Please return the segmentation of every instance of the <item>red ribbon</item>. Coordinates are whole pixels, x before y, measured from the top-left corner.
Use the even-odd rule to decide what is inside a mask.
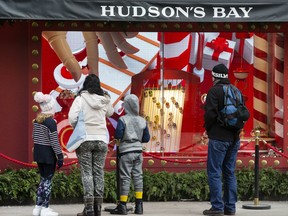
[[[239,32],[241,33],[236,33],[236,38],[239,39],[244,39],[251,38],[253,35],[253,33],[245,32]]]
[[[207,42],[206,45],[208,47],[214,50],[213,54],[212,55],[212,60],[218,61],[219,57],[220,54],[225,51],[226,52],[232,53],[233,51],[233,49],[229,47],[229,43],[228,42],[225,38],[220,37],[216,37],[218,38],[212,40],[211,42]]]
[[[253,33],[242,32],[240,33],[236,33],[236,38],[240,40],[239,47],[239,53],[242,58],[243,55],[244,47],[244,43],[245,39],[251,38],[253,35]]]

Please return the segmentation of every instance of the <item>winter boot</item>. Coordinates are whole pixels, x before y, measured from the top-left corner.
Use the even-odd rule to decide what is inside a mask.
[[[101,211],[103,200],[103,198],[101,197],[95,197],[94,200],[94,215],[97,216],[101,216]]]
[[[77,214],[77,216],[84,216],[85,214],[85,206],[82,212]]]
[[[136,214],[143,214],[143,203],[142,199],[136,199],[135,211],[133,212]]]
[[[125,215],[127,215],[127,211],[126,202],[119,202],[119,203],[116,208],[111,211],[110,214]]]
[[[94,216],[94,197],[84,197],[84,202],[85,208],[84,206],[83,212],[77,214],[77,216]]]

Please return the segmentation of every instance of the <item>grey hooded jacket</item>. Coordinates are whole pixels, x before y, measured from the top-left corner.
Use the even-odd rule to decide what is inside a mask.
[[[119,118],[115,133],[115,138],[120,140],[119,151],[120,154],[131,152],[142,152],[142,143],[148,142],[150,139],[150,135],[148,129],[147,124],[144,118],[139,115],[139,101],[137,96],[133,94],[129,94],[131,95],[126,96],[124,100],[125,115]]]

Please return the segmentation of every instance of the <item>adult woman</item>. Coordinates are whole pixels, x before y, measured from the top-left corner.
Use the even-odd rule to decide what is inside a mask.
[[[77,214],[77,216],[94,216],[94,209],[96,216],[101,216],[101,205],[103,201],[104,185],[104,166],[108,148],[107,144],[109,141],[108,131],[106,125],[106,118],[112,115],[114,111],[108,94],[105,94],[101,87],[99,78],[94,74],[89,74],[85,79],[83,86],[78,95],[75,99],[70,109],[68,116],[70,124],[74,127],[76,125],[79,111],[83,109],[85,126],[87,134],[87,140],[76,149],[76,154],[80,165],[84,196],[84,209],[82,213]]]

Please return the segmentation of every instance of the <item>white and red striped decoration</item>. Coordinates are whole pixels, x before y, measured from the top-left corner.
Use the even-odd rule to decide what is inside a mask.
[[[175,69],[180,70],[189,71],[189,64],[191,37],[189,33],[187,32],[168,32],[164,33],[164,68]],[[158,56],[157,61],[157,67],[160,67],[160,56]],[[162,44],[161,37],[161,33],[159,33],[158,35],[158,39]]]
[[[283,91],[284,85],[284,34],[282,33],[277,33],[276,36],[275,44],[274,61],[274,80],[275,86],[274,91],[275,93],[274,98],[275,113],[274,117],[275,133],[276,143],[278,147],[283,147],[283,134],[284,130],[283,121],[283,107],[284,89]]]
[[[260,127],[266,131],[268,128],[267,124],[268,108],[268,101],[267,103],[268,95],[268,85],[267,81],[268,75],[268,63],[267,59],[268,53],[268,47],[267,34],[264,33],[254,34],[254,71],[253,84],[254,88],[253,107],[253,112],[254,116],[253,123],[253,127]]]

